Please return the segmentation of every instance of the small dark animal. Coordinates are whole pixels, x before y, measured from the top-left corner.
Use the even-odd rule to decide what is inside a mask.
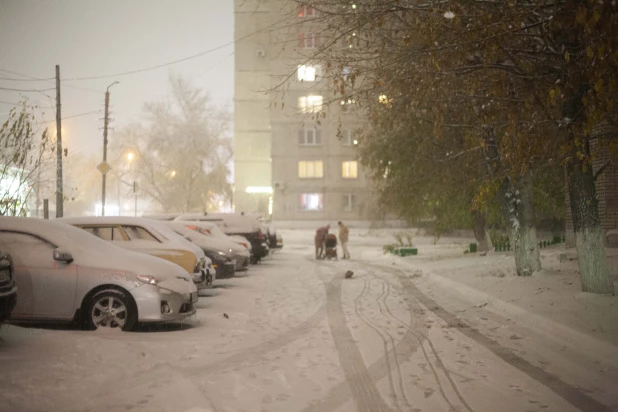
[[[229,316],[225,313],[223,313],[224,318],[229,319]]]
[[[348,270],[345,274],[345,278],[347,279],[352,278],[353,274],[354,273],[350,270]]]

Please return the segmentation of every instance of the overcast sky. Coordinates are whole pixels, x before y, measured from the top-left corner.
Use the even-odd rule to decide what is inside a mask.
[[[117,80],[121,83],[110,88],[113,125],[117,129],[139,117],[144,103],[165,98],[170,91],[168,79],[171,73],[184,76],[211,95],[215,103],[232,109],[234,60],[233,55],[233,0],[109,0],[103,1],[81,0],[0,0],[0,70],[0,78],[24,79],[23,75],[39,78],[52,78],[55,74],[55,65],[59,64],[63,81],[62,94],[62,118],[88,113],[82,116],[63,120],[63,140],[72,155],[96,153],[102,148],[102,136],[104,92],[108,85]],[[24,93],[31,101],[49,107],[54,103],[55,94],[53,82],[0,80],[0,120],[4,119],[11,106],[5,102],[18,102],[21,93],[4,90],[2,88],[45,90],[41,93],[33,92]],[[220,49],[178,64],[129,75],[115,74],[163,64],[204,52],[220,47]],[[51,107],[44,110],[46,120],[53,120],[56,112]],[[69,79],[112,75],[102,79],[75,81]]]

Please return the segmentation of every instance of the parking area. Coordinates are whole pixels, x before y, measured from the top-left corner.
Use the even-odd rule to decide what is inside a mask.
[[[594,382],[584,375],[562,381],[552,374],[564,366],[559,350],[543,360],[546,364],[540,369],[531,349],[547,343],[526,335],[490,312],[482,313],[489,330],[473,331],[462,318],[465,308],[448,312],[417,289],[415,272],[392,264],[377,246],[380,238],[357,238],[351,260],[315,261],[310,233],[284,233],[286,247],[232,279],[217,280],[215,289],[201,291],[196,314],[181,323],[138,327],[133,333],[104,328],[92,332],[64,326],[24,327],[5,325],[0,332],[0,411],[129,411],[246,412],[459,411],[504,411],[547,411],[608,410],[578,386]],[[594,397],[613,397],[609,392],[594,393]],[[344,279],[348,269],[354,272],[352,279]]]

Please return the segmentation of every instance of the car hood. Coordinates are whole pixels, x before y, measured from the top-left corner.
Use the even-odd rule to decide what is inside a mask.
[[[109,271],[115,271],[119,274],[125,274],[129,279],[137,275],[154,276],[159,281],[179,279],[190,280],[186,271],[181,267],[164,259],[138,252],[135,252],[111,245],[110,246],[114,251],[112,256],[108,256],[107,259],[101,259],[101,255],[89,252],[79,254],[72,252],[74,259],[74,263],[80,266]],[[71,251],[72,247],[66,247],[67,250]]]
[[[196,232],[197,235],[188,235],[191,241],[201,248],[205,251],[207,250],[215,252],[224,252],[228,258],[230,254],[239,254],[248,253],[247,249],[241,246],[229,241],[212,237],[201,235]]]

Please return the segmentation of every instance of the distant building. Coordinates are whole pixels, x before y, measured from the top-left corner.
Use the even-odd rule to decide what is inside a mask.
[[[316,11],[291,0],[235,0],[235,126],[234,139],[235,169],[234,202],[236,211],[271,213],[276,220],[378,220],[383,217],[376,206],[369,182],[356,158],[354,131],[363,125],[364,121],[354,109],[354,98],[333,101],[332,85],[323,77],[325,69],[307,59],[321,43],[319,27],[310,20],[316,16]],[[283,88],[284,92],[276,92],[274,87],[286,81],[285,75],[293,77]]]

